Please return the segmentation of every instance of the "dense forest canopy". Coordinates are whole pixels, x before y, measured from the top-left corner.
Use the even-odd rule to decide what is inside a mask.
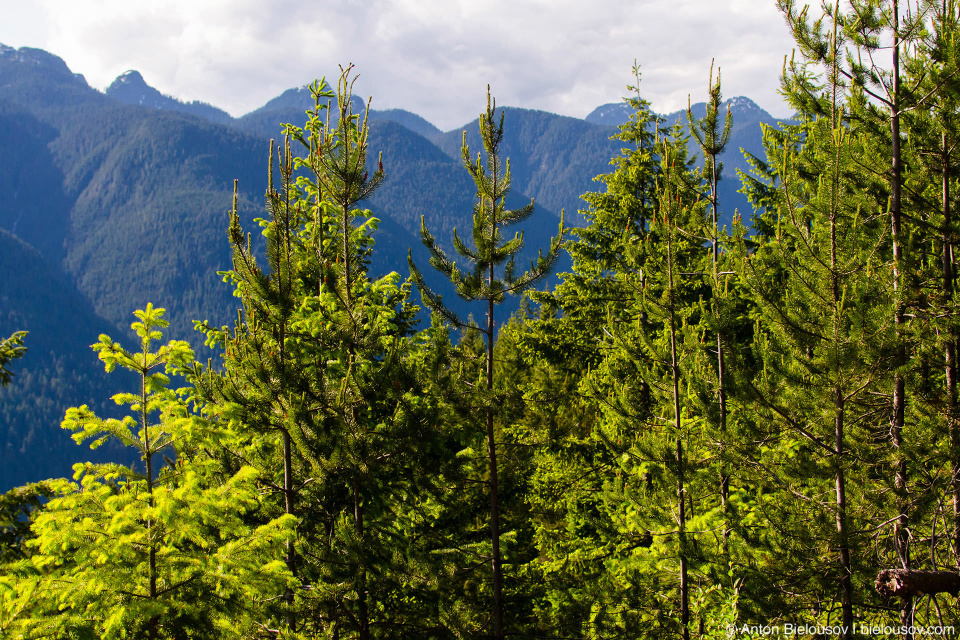
[[[679,120],[658,120],[642,97],[638,66],[610,168],[583,197],[582,225],[550,237],[509,228],[543,212],[508,195],[514,180],[537,183],[536,166],[509,163],[510,117],[492,101],[460,143],[463,174],[455,179],[439,157],[437,177],[467,188],[446,224],[418,221],[424,247],[409,251],[409,278],[377,262],[385,222],[364,207],[400,168],[378,153],[367,108],[351,98],[352,68],[344,69],[335,87],[316,81],[303,125],[287,124],[271,146],[265,192],[266,213],[252,222],[250,195],[234,184],[228,234],[232,268],[213,276],[238,307],[228,323],[196,319],[211,359],[204,364],[187,341],[166,337],[168,311],[145,302],[127,334],[101,334],[92,348],[103,368],[64,374],[99,389],[113,381],[113,403],[69,408],[61,423],[77,442],[118,455],[75,464],[73,478],[30,483],[0,496],[0,638],[615,638],[897,635],[955,635],[960,623],[960,414],[956,269],[960,84],[960,3],[943,0],[900,6],[896,0],[853,0],[814,10],[779,0],[798,44],[781,82],[796,119],[762,129],[763,152],[744,152],[751,171],[732,175],[719,161],[737,124],[723,106],[720,69],[704,70],[706,107]],[[30,335],[0,338],[0,383],[17,385],[13,360],[31,356]],[[725,225],[724,183],[736,183],[752,205]],[[24,261],[38,261],[37,252],[1,230],[0,241]],[[196,125],[197,134],[242,150],[250,141]],[[115,172],[130,169],[141,157],[133,144],[116,150]],[[30,136],[47,136],[42,121],[22,118]],[[523,300],[509,318],[500,306],[513,294]],[[387,242],[401,240],[414,204]],[[384,140],[400,145],[408,134],[394,128]],[[432,268],[441,273],[442,291],[426,280]],[[93,330],[100,322],[92,313],[76,317]],[[562,258],[557,279],[535,291]],[[418,299],[433,313],[426,323]]]

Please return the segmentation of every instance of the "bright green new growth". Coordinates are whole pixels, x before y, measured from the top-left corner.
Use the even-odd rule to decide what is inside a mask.
[[[93,448],[112,440],[136,451],[144,468],[112,464],[75,464],[75,482],[60,480],[50,482],[54,496],[34,521],[30,556],[12,565],[12,574],[2,580],[6,591],[0,628],[26,637],[137,638],[221,637],[248,623],[243,611],[256,601],[258,592],[269,585],[279,590],[288,576],[280,559],[269,552],[294,523],[287,517],[252,525],[247,516],[259,508],[255,470],[245,466],[232,475],[222,475],[215,462],[202,452],[231,437],[188,409],[187,389],[169,390],[169,375],[184,374],[193,363],[193,351],[184,341],[172,341],[152,352],[152,343],[162,338],[163,310],[147,306],[132,325],[140,340],[141,351],[130,352],[104,334],[93,347],[109,372],[119,366],[138,375],[139,389],[112,397],[132,412],[121,420],[99,418],[86,406],[68,409],[63,425],[78,442],[90,441]],[[154,456],[166,451],[163,469],[154,469]]]
[[[421,220],[421,238],[431,253],[430,264],[449,279],[462,299],[469,301],[484,301],[493,304],[500,304],[507,294],[520,295],[549,275],[559,256],[565,231],[562,211],[558,235],[553,238],[546,257],[541,251],[536,261],[531,262],[530,269],[518,276],[515,272],[515,258],[524,247],[524,233],[516,233],[512,239],[505,240],[501,233],[505,227],[525,221],[534,211],[534,202],[515,210],[506,209],[506,200],[511,184],[509,159],[504,162],[498,153],[503,139],[503,114],[495,121],[496,106],[490,95],[488,86],[487,110],[480,117],[479,127],[486,158],[480,152],[473,160],[464,131],[461,153],[463,163],[477,187],[477,201],[474,206],[472,237],[473,247],[467,246],[455,228],[452,241],[454,249],[471,266],[465,271],[449,258]],[[442,297],[427,286],[420,271],[413,262],[411,253],[408,259],[414,281],[423,294],[426,305],[459,328],[465,328],[469,325],[443,304]],[[495,277],[494,268],[503,265],[502,277]]]
[[[24,331],[19,331],[14,333],[8,338],[0,340],[0,386],[8,384],[12,378],[12,374],[7,368],[7,364],[12,360],[22,357],[27,348],[23,346],[23,340],[27,333]]]

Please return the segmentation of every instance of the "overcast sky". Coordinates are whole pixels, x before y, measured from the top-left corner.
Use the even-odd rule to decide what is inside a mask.
[[[0,0],[0,44],[42,48],[63,58],[73,71],[84,75],[91,86],[102,90],[129,68],[140,71],[149,85],[183,100],[203,100],[238,116],[257,108],[286,89],[303,85],[322,75],[334,80],[340,63],[353,62],[360,74],[354,93],[373,97],[374,109],[403,108],[418,113],[445,131],[467,123],[484,108],[487,82],[500,105],[527,107],[582,118],[600,104],[619,101],[632,81],[631,67],[635,58],[643,70],[641,92],[661,114],[685,107],[690,94],[694,103],[705,99],[711,57],[722,70],[724,96],[747,95],[776,117],[788,115],[777,89],[784,56],[790,53],[793,41],[772,0],[39,0]]]

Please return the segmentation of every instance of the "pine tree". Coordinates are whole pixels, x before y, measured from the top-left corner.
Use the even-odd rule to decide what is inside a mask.
[[[931,300],[929,305],[917,305],[917,314],[924,318],[926,336],[917,336],[915,341],[922,360],[942,366],[943,376],[928,376],[932,379],[926,385],[920,377],[920,401],[932,415],[931,432],[938,433],[945,421],[952,470],[949,491],[954,513],[941,516],[952,521],[951,533],[953,552],[952,564],[957,564],[956,550],[960,541],[960,431],[958,427],[957,353],[957,333],[954,295],[956,271],[953,245],[956,241],[956,224],[953,207],[956,196],[956,149],[960,124],[956,117],[956,101],[960,92],[955,34],[960,24],[960,12],[955,2],[927,2],[925,8],[932,19],[920,45],[904,52],[905,82],[924,97],[929,108],[908,110],[904,115],[904,127],[910,142],[910,158],[904,180],[905,201],[910,210],[925,212],[918,245],[925,257],[929,245],[938,245],[936,260],[932,255],[919,262],[918,298]],[[938,550],[932,550],[931,559],[939,555]],[[942,393],[934,386],[942,383]]]
[[[274,185],[272,165],[267,203],[271,218],[263,221],[269,269],[260,268],[233,212],[229,237],[234,250],[234,270],[228,274],[244,304],[234,328],[207,328],[209,341],[224,349],[224,370],[196,372],[195,381],[217,417],[248,439],[243,448],[223,452],[226,467],[250,460],[263,471],[264,488],[277,498],[266,503],[264,516],[281,510],[298,519],[297,535],[287,540],[287,565],[301,585],[284,593],[284,627],[302,634],[370,638],[376,628],[388,633],[436,627],[436,618],[430,610],[435,584],[423,567],[423,540],[404,541],[403,528],[422,525],[417,516],[399,517],[404,504],[416,504],[434,489],[431,473],[444,442],[434,434],[433,400],[421,390],[412,331],[417,309],[409,303],[410,283],[401,284],[395,272],[375,279],[366,271],[378,220],[356,206],[383,180],[382,163],[370,175],[366,166],[368,132],[365,120],[351,111],[351,68],[342,70],[333,115],[324,101],[334,96],[320,81],[311,87],[316,101],[304,130],[290,126],[279,159],[280,185]],[[295,158],[290,143],[299,142],[305,155]]]
[[[904,51],[917,42],[926,19],[926,11],[913,12],[909,6],[905,15],[898,0],[853,0],[847,13],[841,13],[839,1],[831,8],[830,23],[839,43],[832,47],[820,28],[822,21],[810,25],[806,11],[797,11],[792,0],[781,0],[780,5],[807,61],[828,67],[851,99],[850,121],[861,132],[870,134],[876,143],[877,161],[885,157],[887,166],[870,167],[886,183],[878,205],[888,209],[890,217],[891,286],[895,294],[891,310],[895,333],[890,374],[892,388],[889,429],[897,516],[892,521],[892,546],[901,568],[910,569],[913,555],[910,548],[912,503],[917,501],[910,492],[908,463],[911,448],[917,448],[918,441],[905,441],[904,434],[908,414],[915,410],[908,403],[907,383],[910,371],[917,363],[917,353],[910,347],[912,329],[908,322],[908,310],[916,296],[914,285],[917,273],[914,246],[917,232],[906,225],[914,212],[905,211],[904,172],[906,150],[903,145],[902,117],[911,109],[920,107],[924,99],[903,83],[902,58]],[[901,604],[901,623],[908,627],[912,625],[913,604],[907,597]],[[885,49],[891,53],[889,67],[876,60]],[[807,106],[816,102],[806,99]]]
[[[721,277],[720,267],[721,261],[718,185],[722,168],[717,158],[727,145],[733,125],[733,120],[728,107],[721,129],[720,123],[721,89],[720,73],[718,68],[716,84],[713,80],[712,64],[708,86],[709,99],[706,104],[706,115],[700,120],[695,119],[688,100],[687,118],[690,130],[699,145],[704,161],[701,173],[702,179],[708,186],[706,197],[710,207],[712,220],[707,229],[711,249],[710,316],[716,336],[716,368],[714,372],[716,386],[718,434],[721,447],[728,437],[728,417],[725,354],[729,330],[723,293],[726,289],[726,277]],[[722,539],[723,554],[729,564],[729,489],[730,477],[722,451],[719,478],[720,497],[726,521]]]
[[[485,415],[490,499],[490,526],[493,605],[493,635],[500,640],[504,639],[503,597],[498,466],[493,400],[494,372],[495,306],[504,300],[506,294],[518,295],[530,288],[549,274],[558,257],[564,233],[562,216],[558,235],[553,239],[546,257],[541,253],[530,269],[519,276],[515,274],[515,257],[523,247],[523,235],[518,233],[512,240],[502,240],[502,230],[507,226],[521,222],[534,213],[533,203],[516,210],[506,210],[506,199],[511,183],[509,160],[504,163],[499,152],[503,137],[503,113],[496,122],[495,104],[491,99],[488,86],[487,109],[480,116],[480,132],[486,155],[486,162],[479,152],[474,162],[467,144],[465,132],[461,151],[464,165],[476,184],[478,201],[474,206],[473,229],[473,248],[467,246],[454,229],[453,246],[472,268],[472,272],[465,272],[449,259],[422,222],[421,233],[423,241],[431,253],[430,264],[449,279],[463,300],[485,302],[487,316],[485,328],[479,328],[486,341],[485,395],[478,394]],[[443,304],[442,298],[427,287],[421,274],[413,262],[411,253],[409,260],[412,276],[422,293],[425,305],[461,329],[471,328],[471,323],[463,320]],[[504,264],[503,277],[497,275],[496,268]]]
[[[690,178],[684,140],[676,130],[673,139],[658,140],[660,166],[655,213],[647,227],[629,239],[624,258],[635,264],[642,258],[644,267],[613,275],[633,296],[619,311],[629,322],[610,320],[602,327],[606,357],[589,380],[603,416],[598,425],[600,437],[619,459],[618,481],[607,485],[609,517],[635,539],[617,550],[616,561],[639,581],[648,573],[659,582],[666,582],[657,565],[675,556],[678,587],[675,609],[679,628],[673,628],[662,618],[659,623],[686,640],[690,637],[693,564],[699,554],[694,520],[702,521],[704,508],[695,477],[702,463],[698,458],[703,443],[696,442],[702,417],[695,415],[689,402],[690,356],[698,341],[693,330],[699,310],[695,305],[703,285],[698,273],[703,258],[697,236],[689,231],[701,228],[703,211],[686,188]],[[624,632],[641,630],[625,611],[619,613]],[[626,569],[642,558],[654,566]],[[676,524],[676,538],[659,532],[669,529]],[[649,608],[631,598],[633,606]]]
[[[597,637],[703,633],[717,619],[724,596],[708,585],[713,559],[706,551],[706,538],[723,539],[712,445],[705,437],[705,405],[696,401],[705,303],[709,298],[710,259],[701,242],[707,225],[704,201],[690,186],[695,180],[680,130],[659,131],[647,103],[638,96],[627,100],[636,111],[618,137],[631,146],[611,162],[617,170],[599,178],[607,189],[583,197],[592,207],[583,213],[589,224],[569,247],[575,266],[553,293],[536,295],[544,304],[543,317],[526,327],[520,342],[532,367],[539,359],[565,375],[568,389],[555,402],[554,413],[570,416],[571,424],[541,446],[532,500],[545,514],[537,532],[550,607],[544,610],[556,625],[551,631],[557,635]]]
[[[862,593],[862,527],[855,519],[868,493],[856,494],[852,489],[867,486],[865,475],[875,433],[873,419],[882,408],[876,392],[884,377],[890,326],[884,313],[888,289],[873,275],[882,269],[886,226],[869,199],[876,186],[861,168],[869,160],[870,142],[850,128],[840,72],[840,34],[837,20],[822,38],[828,48],[828,77],[822,90],[804,66],[791,65],[784,79],[785,92],[803,119],[801,124],[766,130],[767,163],[753,162],[759,176],[746,180],[753,203],[760,208],[756,250],[741,245],[739,269],[761,314],[753,347],[764,369],[750,390],[762,420],[772,427],[754,464],[768,476],[767,492],[803,502],[807,519],[800,530],[794,529],[801,514],[784,501],[783,512],[771,518],[778,528],[778,537],[768,541],[776,558],[798,553],[804,560],[781,561],[783,568],[769,574],[773,584],[807,582],[814,597],[802,605],[823,612],[822,602],[838,591],[844,637],[852,637],[857,595]],[[819,585],[812,569],[820,562],[816,550],[836,564],[829,572],[833,579]],[[832,484],[833,505],[817,498]]]

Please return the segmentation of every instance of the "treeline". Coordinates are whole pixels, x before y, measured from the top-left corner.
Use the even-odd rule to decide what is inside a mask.
[[[28,485],[1,497],[0,636],[29,638],[720,638],[745,625],[836,627],[849,639],[863,625],[902,628],[960,624],[954,586],[960,550],[960,448],[955,281],[960,6],[948,0],[901,8],[895,1],[856,0],[842,13],[838,2],[819,20],[781,0],[800,52],[785,67],[782,90],[798,113],[794,123],[764,130],[765,153],[741,179],[754,208],[749,230],[739,218],[728,231],[717,223],[719,163],[732,124],[721,112],[720,80],[711,74],[706,116],[663,129],[639,95],[628,100],[635,114],[619,133],[623,148],[598,192],[585,195],[587,227],[561,232],[527,270],[513,265],[525,239],[508,231],[533,208],[506,209],[511,169],[500,151],[504,124],[491,102],[480,119],[481,154],[463,142],[463,162],[477,189],[473,226],[451,239],[459,259],[448,257],[425,224],[421,230],[432,263],[485,320],[462,317],[422,283],[426,265],[410,261],[412,278],[370,276],[377,222],[357,207],[389,174],[390,168],[368,160],[367,122],[351,108],[349,69],[339,81],[334,119],[324,114],[330,90],[314,84],[315,106],[304,129],[290,126],[271,159],[263,227],[267,262],[258,261],[235,210],[229,228],[234,268],[224,276],[242,305],[233,326],[198,325],[221,362],[199,364],[187,342],[163,342],[164,312],[151,306],[136,312],[140,344],[131,350],[103,335],[94,347],[108,370],[128,369],[138,382],[116,398],[128,417],[104,420],[87,407],[69,409],[63,423],[78,441],[127,447],[141,463],[77,465],[73,478]],[[556,261],[563,247],[574,265],[553,290],[529,293]],[[880,570],[897,570],[913,588],[873,587]],[[527,295],[520,312],[504,323],[497,307],[508,295]],[[414,286],[434,315],[430,327],[415,327]],[[686,152],[691,135],[701,148],[699,163]]]

